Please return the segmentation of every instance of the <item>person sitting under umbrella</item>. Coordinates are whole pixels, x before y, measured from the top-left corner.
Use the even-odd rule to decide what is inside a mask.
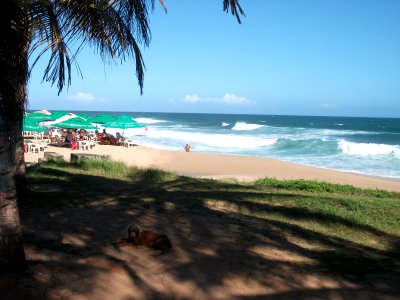
[[[65,141],[70,143],[70,148],[71,150],[78,149],[78,144],[75,139],[76,135],[76,134],[73,130],[69,129],[68,128],[67,134],[65,140]]]
[[[84,140],[87,135],[87,133],[85,129],[81,129],[79,133],[79,138],[80,140]]]
[[[68,129],[65,137],[65,142],[69,142],[70,143],[73,139],[73,135],[71,129]]]

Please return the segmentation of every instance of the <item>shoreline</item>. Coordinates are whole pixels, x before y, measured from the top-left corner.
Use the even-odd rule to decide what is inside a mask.
[[[110,155],[112,160],[122,161],[127,164],[143,168],[155,168],[176,173],[180,175],[203,178],[222,179],[233,179],[241,181],[251,181],[266,177],[284,180],[298,179],[322,181],[339,184],[348,184],[360,188],[377,189],[400,192],[400,181],[395,180],[328,169],[303,165],[269,158],[249,156],[197,152],[191,152],[164,150],[139,145],[129,148],[118,146],[98,145],[89,151],[77,150],[49,145],[45,147],[45,152],[55,152],[63,155],[65,160],[70,161],[70,153],[82,153],[106,155]],[[29,163],[38,162],[38,158],[43,158],[44,152],[38,153],[25,153],[25,161]]]

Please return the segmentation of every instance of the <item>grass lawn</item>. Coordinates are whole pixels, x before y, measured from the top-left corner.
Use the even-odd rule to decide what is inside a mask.
[[[178,215],[182,211],[205,215],[212,219],[227,215],[234,222],[239,222],[244,239],[251,239],[255,232],[274,235],[296,247],[300,247],[314,262],[306,268],[315,268],[319,271],[343,274],[363,275],[372,272],[399,273],[400,233],[400,193],[372,190],[364,190],[348,186],[299,180],[293,181],[279,181],[265,178],[252,183],[233,182],[188,178],[156,170],[143,170],[127,166],[118,162],[89,160],[74,164],[62,161],[45,163],[37,170],[28,172],[27,177],[29,202],[22,205],[52,208],[61,208],[65,206],[83,206],[117,197],[119,202],[141,206],[150,207],[160,214]],[[204,231],[212,231],[205,224]],[[252,233],[245,237],[246,230]]]

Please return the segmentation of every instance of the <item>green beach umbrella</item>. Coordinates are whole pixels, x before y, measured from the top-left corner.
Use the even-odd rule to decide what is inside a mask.
[[[67,112],[63,111],[55,111],[51,112],[52,115],[60,117],[65,115],[68,114]]]
[[[50,115],[51,113],[51,112],[47,110],[42,110],[38,111],[30,112],[29,114],[33,116],[34,116]]]
[[[93,125],[89,122],[80,117],[74,117],[76,118],[71,118],[67,120],[54,124],[52,126],[61,128],[70,129],[88,129],[88,130],[92,129],[96,129],[97,127]]]
[[[91,118],[90,117],[89,115],[85,113],[80,113],[82,114],[77,114],[78,116],[87,120]]]
[[[36,121],[33,120],[26,117],[24,117],[23,124],[23,131],[41,132],[46,132],[50,131],[48,129],[37,124]]]
[[[51,115],[46,114],[42,112],[33,112],[24,116],[24,118],[29,118],[27,119],[34,120],[35,122],[39,122],[47,120],[51,120]]]
[[[101,114],[94,117],[88,119],[89,122],[93,123],[97,123],[102,124],[110,122],[115,120],[115,117],[113,115],[109,114]]]
[[[56,120],[61,117],[67,115],[68,113],[60,111],[59,111],[49,114],[45,114],[41,112],[34,112],[27,115],[27,117],[36,121],[37,122],[48,121],[52,121]]]
[[[108,128],[113,128],[122,129],[123,131],[122,135],[124,135],[124,131],[125,129],[136,128],[144,128],[145,126],[139,123],[132,119],[132,117],[124,115],[120,115],[115,121],[113,121],[103,124],[103,127]]]
[[[68,113],[63,111],[55,111],[49,116],[51,117],[51,121],[57,120],[58,119],[66,115],[68,115]]]

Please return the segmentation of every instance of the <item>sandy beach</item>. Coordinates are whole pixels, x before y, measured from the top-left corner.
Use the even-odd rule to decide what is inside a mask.
[[[90,150],[70,150],[69,148],[57,147],[49,145],[45,147],[45,152],[55,152],[63,155],[66,160],[69,160],[71,153],[88,153],[105,155],[108,154],[114,160],[122,161],[129,165],[134,165],[139,167],[148,168],[152,167],[173,172],[184,175],[220,179],[236,179],[242,181],[249,181],[265,177],[269,177],[279,179],[300,179],[324,181],[332,183],[347,184],[362,188],[380,189],[400,192],[400,182],[394,180],[390,180],[362,175],[306,166],[272,159],[256,157],[190,152],[188,153],[184,152],[155,149],[140,145],[128,148],[120,146],[98,145]],[[45,155],[42,150],[40,153],[26,153],[25,158],[26,162],[36,162]]]

